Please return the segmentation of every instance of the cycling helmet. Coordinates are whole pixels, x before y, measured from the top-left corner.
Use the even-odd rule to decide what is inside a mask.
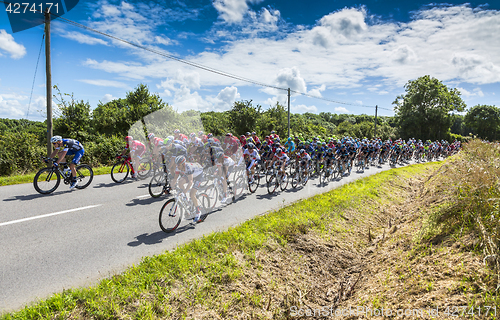
[[[246,132],[246,136],[250,136],[252,134],[250,132]]]
[[[245,138],[245,135],[242,134],[240,137],[241,138]]]
[[[211,134],[210,132],[207,136],[207,138],[212,138],[213,136],[212,132]]]
[[[207,141],[208,143],[213,144],[215,143],[215,140],[213,138],[209,138]]]
[[[218,159],[224,157],[224,153],[222,152],[217,152],[216,155],[217,160]]]
[[[172,140],[176,139],[175,138],[174,136],[168,136],[167,139]]]
[[[203,131],[199,131],[198,134],[198,136],[202,136],[203,135]]]
[[[133,137],[131,136],[126,136],[124,139],[127,141],[133,140]],[[53,138],[55,138],[54,136]]]
[[[256,135],[256,132],[252,132],[252,135]]]
[[[287,140],[287,141],[291,141],[292,139],[290,136]]]
[[[248,143],[247,146],[248,148],[253,149],[255,148],[255,145],[252,143]]]
[[[228,132],[228,134],[227,132],[225,136],[227,137],[231,137],[232,135],[232,134]]]
[[[332,153],[333,152],[332,148],[330,148],[326,151],[329,153]]]
[[[62,141],[62,137],[60,136],[53,136],[51,139],[51,143],[55,143],[59,141]]]
[[[181,133],[179,129],[175,129],[174,132],[174,134],[180,134]]]
[[[164,140],[164,145],[168,147],[169,146],[173,144],[173,140],[171,139],[168,139]]]
[[[301,149],[300,152],[300,154],[302,154],[306,153],[305,149]]]
[[[190,134],[190,138],[195,138],[196,136],[196,134],[194,132]]]
[[[187,161],[186,160],[185,156],[181,155],[177,156],[175,159],[175,163],[178,165],[183,164]]]
[[[155,139],[155,137],[154,133],[149,133],[147,137],[149,139],[147,140],[152,140],[154,137]]]
[[[275,131],[273,130],[272,129],[271,134],[275,134]]]
[[[276,153],[280,154],[284,151],[280,148],[277,148],[276,151]]]
[[[326,142],[322,142],[322,146],[325,146],[326,144]]]

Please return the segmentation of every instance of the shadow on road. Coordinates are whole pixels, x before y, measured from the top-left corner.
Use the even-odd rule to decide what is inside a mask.
[[[136,198],[131,200],[131,202],[127,203],[126,206],[146,205],[160,201],[164,201],[169,199],[169,197],[164,197],[154,198],[150,197],[148,198],[139,198],[141,199]]]
[[[47,197],[56,196],[60,194],[69,193],[73,190],[62,190],[60,191],[55,192],[48,194],[39,194],[39,193],[27,195],[21,195],[10,197],[12,198],[3,199],[3,201],[17,201],[15,200],[24,201],[31,200],[43,197]]]
[[[143,244],[148,245],[153,245],[162,243],[163,240],[175,235],[195,228],[194,224],[189,223],[185,225],[178,228],[172,233],[166,233],[162,231],[159,231],[151,234],[145,233],[135,237],[136,240],[128,243],[127,246],[135,247],[139,246]]]
[[[93,188],[101,188],[105,187],[105,188],[117,186],[122,185],[126,185],[132,183],[136,182],[135,181],[131,179],[129,179],[121,183],[110,182],[108,183],[100,183],[93,186]]]

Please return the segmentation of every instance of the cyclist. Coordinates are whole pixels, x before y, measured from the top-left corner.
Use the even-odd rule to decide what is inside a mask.
[[[163,139],[160,138],[155,136],[154,133],[149,133],[147,137],[148,137],[149,144],[152,151],[153,156],[155,159],[155,161],[157,157],[160,153],[160,149],[163,144]]]
[[[277,148],[272,161],[271,163],[271,167],[277,160],[280,164],[280,172],[284,172],[286,164],[289,162],[290,158],[286,155],[281,148]]]
[[[175,140],[178,140],[182,142],[185,146],[189,143],[189,141],[188,137],[184,134],[183,135],[179,129],[175,129],[177,130],[174,130],[174,136]]]
[[[305,149],[301,149],[298,155],[297,156],[297,160],[301,161],[300,162],[300,165],[304,170],[307,178],[308,176],[308,172],[310,165],[311,160],[311,156],[307,153]]]
[[[257,161],[260,160],[260,156],[253,143],[249,143],[243,154],[246,164],[247,173],[251,172],[251,178],[250,183],[253,183],[254,179],[253,180],[253,176],[255,172],[255,166],[257,165]]]
[[[186,156],[187,154],[187,150],[183,145],[176,143],[173,142],[173,140],[169,139],[164,142],[165,149],[168,153],[170,156],[169,172],[173,172],[173,170],[175,167],[175,159],[179,156]]]
[[[64,139],[60,136],[53,136],[51,139],[51,143],[53,144],[55,149],[50,156],[52,159],[57,153],[58,159],[53,165],[57,167],[59,163],[65,160],[65,155],[74,155],[73,159],[69,165],[71,170],[72,176],[72,181],[70,185],[70,189],[75,188],[77,184],[76,175],[76,171],[75,167],[80,161],[80,160],[84,154],[84,149],[80,142],[76,140],[72,139]]]
[[[140,158],[146,151],[146,147],[142,142],[135,140],[134,140],[132,136],[126,136],[125,138],[126,144],[125,148],[121,154],[120,156],[124,156],[127,152],[129,152],[129,156],[132,160],[131,167],[132,165],[132,178],[136,179],[137,177],[137,173],[134,169],[134,166],[139,168],[140,162]]]
[[[289,137],[285,143],[284,145],[287,149],[287,153],[292,154],[295,150],[295,144],[291,137]]]
[[[257,149],[260,149],[261,145],[262,144],[260,140],[256,134],[256,132],[252,132],[252,137],[254,141],[255,146],[256,144]]]
[[[224,193],[223,198],[220,203],[225,203],[227,200],[227,192],[228,178],[234,167],[235,163],[230,157],[226,156],[222,152],[218,152],[216,155],[218,171],[221,179]]]
[[[200,186],[203,181],[203,169],[200,164],[196,163],[186,163],[186,156],[180,155],[175,158],[175,162],[176,168],[174,180],[174,188],[179,184],[182,191],[185,195],[189,189],[189,194],[191,199],[195,207],[196,215],[192,222],[198,223],[202,221],[200,219],[201,215],[201,211],[196,196],[196,194]],[[183,189],[184,184],[188,185]],[[180,177],[178,182],[179,175]]]

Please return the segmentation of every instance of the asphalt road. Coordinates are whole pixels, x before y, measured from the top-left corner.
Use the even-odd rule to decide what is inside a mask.
[[[67,185],[61,184],[53,194],[47,195],[38,194],[31,184],[26,184],[0,187],[0,313],[17,310],[30,303],[66,289],[94,284],[104,278],[124,270],[129,266],[139,263],[142,257],[158,254],[210,233],[223,230],[247,220],[303,198],[327,191],[349,182],[391,168],[387,164],[382,167],[372,167],[362,172],[353,172],[339,181],[333,181],[325,186],[319,186],[319,179],[310,180],[304,188],[292,189],[290,183],[287,190],[269,196],[261,178],[261,185],[255,194],[246,193],[234,203],[210,214],[202,224],[193,225],[184,220],[175,233],[167,234],[161,231],[158,222],[158,214],[167,197],[154,199],[149,196],[147,186],[149,179],[141,181],[129,180],[122,184],[115,184],[109,175],[97,176],[87,189],[70,191]]]

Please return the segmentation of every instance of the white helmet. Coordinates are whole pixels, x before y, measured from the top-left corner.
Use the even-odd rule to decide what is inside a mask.
[[[59,141],[62,141],[62,137],[60,136],[53,136],[51,139],[51,143],[55,143]]]

